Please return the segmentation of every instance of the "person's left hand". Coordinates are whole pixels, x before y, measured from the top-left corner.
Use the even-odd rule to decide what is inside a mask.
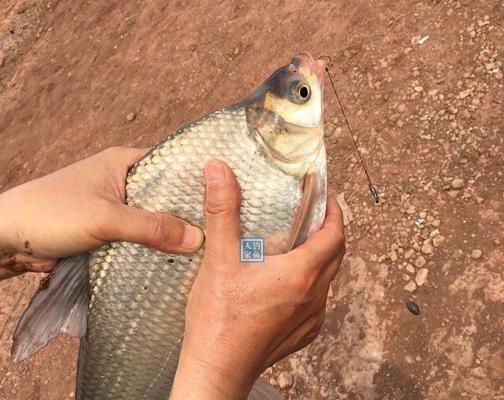
[[[192,226],[176,217],[167,214],[150,212],[125,205],[125,185],[128,169],[146,153],[148,149],[115,147],[106,150],[46,176],[14,188],[0,195],[0,280],[28,271],[50,271],[60,258],[83,253],[111,241],[120,240],[135,242],[170,253],[188,253],[196,251],[202,244],[204,236],[200,229]]]

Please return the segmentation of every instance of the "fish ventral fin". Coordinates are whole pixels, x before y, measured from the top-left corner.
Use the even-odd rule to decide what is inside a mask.
[[[14,333],[11,354],[14,362],[19,362],[35,353],[60,333],[66,333],[75,337],[82,337],[86,332],[87,312],[89,297],[89,273],[88,268],[89,254],[83,254],[62,259],[41,286],[32,299],[23,314]]]
[[[249,394],[247,400],[284,400],[284,398],[271,384],[267,382],[264,378],[260,377],[254,384]]]

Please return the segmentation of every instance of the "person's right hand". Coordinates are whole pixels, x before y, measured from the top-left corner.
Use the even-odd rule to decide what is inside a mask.
[[[190,294],[186,311],[186,326],[182,350],[171,396],[171,400],[245,399],[253,384],[263,370],[287,355],[304,347],[318,335],[325,317],[327,293],[345,252],[343,220],[340,208],[333,199],[329,199],[326,219],[320,231],[316,232],[302,245],[286,254],[274,256],[267,256],[264,264],[244,264],[239,262],[240,214],[240,193],[234,174],[223,162],[213,161],[205,168],[206,184],[206,248],[203,262]]]

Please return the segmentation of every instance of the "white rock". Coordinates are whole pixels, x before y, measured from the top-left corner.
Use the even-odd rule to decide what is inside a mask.
[[[426,263],[426,261],[424,257],[422,256],[420,256],[415,260],[414,265],[419,268],[423,267]]]
[[[414,281],[412,280],[407,284],[405,285],[403,289],[406,291],[410,293],[412,293],[416,291],[416,285]]]
[[[483,253],[482,250],[478,249],[474,249],[471,254],[471,258],[475,260],[479,259],[481,258]]]
[[[433,252],[433,247],[430,239],[428,239],[424,241],[422,246],[421,249],[422,253],[427,254],[432,254]]]
[[[353,216],[352,212],[350,208],[346,202],[344,193],[341,193],[336,196],[336,199],[342,210],[343,216],[344,225],[346,226],[352,222],[353,220]]]
[[[465,181],[462,179],[460,178],[456,178],[452,180],[451,184],[451,188],[454,190],[458,190],[462,189],[465,185]]]
[[[425,284],[429,271],[429,270],[425,268],[421,268],[417,273],[415,277],[415,281],[418,286],[421,286]]]
[[[280,375],[278,377],[278,384],[281,389],[286,389],[292,387],[293,383],[293,378],[291,374],[287,372],[284,371],[280,373]]]

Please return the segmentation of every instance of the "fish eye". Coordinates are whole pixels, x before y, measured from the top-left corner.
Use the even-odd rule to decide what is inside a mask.
[[[310,98],[311,94],[311,90],[309,85],[304,81],[296,81],[291,84],[290,89],[290,97],[293,102],[298,104],[302,104],[307,102]]]

